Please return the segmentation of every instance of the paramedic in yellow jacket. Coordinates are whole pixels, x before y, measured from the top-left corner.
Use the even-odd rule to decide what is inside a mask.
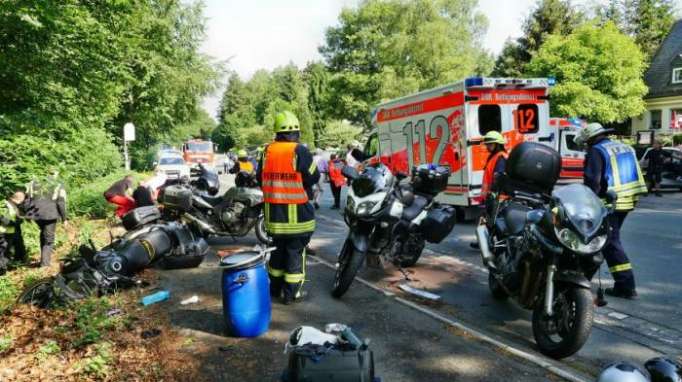
[[[287,110],[277,115],[274,123],[275,141],[266,146],[257,171],[257,178],[264,195],[264,209],[266,230],[272,236],[276,250],[272,254],[268,267],[272,297],[281,297],[286,305],[301,300],[305,295],[301,289],[305,280],[305,249],[315,229],[315,219],[314,208],[310,202],[311,187],[318,182],[320,175],[309,151],[304,145],[299,143],[300,135],[300,125],[296,116]]]

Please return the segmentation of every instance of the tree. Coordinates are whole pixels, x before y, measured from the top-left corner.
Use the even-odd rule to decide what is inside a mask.
[[[361,135],[363,130],[362,127],[353,125],[346,121],[333,120],[328,123],[319,139],[318,143],[319,147],[323,147],[327,148],[330,147],[343,148],[357,140]]]
[[[643,98],[648,89],[641,78],[645,69],[644,55],[632,38],[621,33],[611,21],[601,26],[591,23],[581,26],[568,36],[554,35],[549,37],[527,66],[529,73],[539,76],[555,76],[558,84],[551,90],[553,115],[578,116],[603,123],[620,122],[640,114],[645,110]]]
[[[325,129],[327,123],[329,111],[329,102],[330,96],[329,92],[330,80],[330,74],[322,63],[318,62],[308,63],[308,65],[303,72],[303,77],[308,89],[308,105],[312,118],[314,137],[316,142],[318,142]]]
[[[614,22],[622,32],[633,37],[646,56],[648,62],[652,59],[659,46],[670,31],[675,20],[675,4],[673,0],[610,0],[608,4],[602,6],[598,6],[595,12],[597,19],[603,22],[608,21]]]
[[[566,35],[570,34],[575,27],[582,23],[584,16],[572,6],[570,0],[539,0],[535,7],[524,22],[523,27],[524,35],[515,41],[507,41],[501,53],[495,62],[494,75],[514,77],[523,75],[525,66],[539,49],[549,35],[555,34]]]
[[[339,16],[339,26],[329,28],[326,33],[326,40],[320,51],[331,74],[330,117],[349,120],[360,125],[369,126],[369,110],[383,99],[393,98],[475,74],[486,74],[491,68],[491,58],[482,48],[482,38],[487,26],[486,18],[476,10],[477,0],[366,0],[356,8],[345,8]]]

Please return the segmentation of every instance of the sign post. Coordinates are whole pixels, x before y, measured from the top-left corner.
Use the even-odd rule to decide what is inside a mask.
[[[130,160],[127,147],[127,142],[135,140],[135,127],[133,123],[129,122],[124,125],[123,130],[124,151],[124,155],[125,167],[126,171],[130,171]]]

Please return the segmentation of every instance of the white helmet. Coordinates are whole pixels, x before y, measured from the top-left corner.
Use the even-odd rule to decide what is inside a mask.
[[[617,362],[606,367],[599,376],[597,382],[649,382],[650,380],[648,374],[633,364],[628,362]]]
[[[601,134],[609,133],[613,131],[613,129],[607,129],[603,127],[600,123],[595,122],[587,124],[587,126],[581,129],[576,137],[575,136],[574,142],[580,147],[584,146],[587,141]]]

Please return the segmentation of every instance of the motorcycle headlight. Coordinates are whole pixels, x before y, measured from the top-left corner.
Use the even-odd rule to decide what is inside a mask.
[[[603,248],[607,240],[607,235],[599,235],[586,244],[582,242],[577,234],[568,228],[564,228],[560,230],[555,228],[555,232],[558,239],[561,243],[569,249],[580,254],[592,254],[597,252]]]
[[[367,215],[371,213],[372,209],[376,206],[377,202],[375,201],[366,201],[359,204],[356,210],[356,214],[359,216]]]

